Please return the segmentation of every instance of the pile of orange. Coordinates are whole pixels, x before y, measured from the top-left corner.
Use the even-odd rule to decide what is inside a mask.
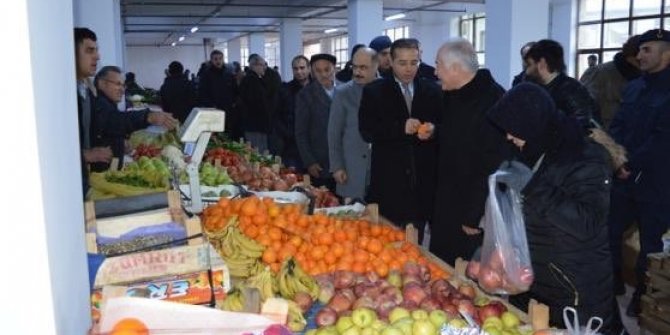
[[[342,270],[352,271],[360,273],[373,271],[382,277],[386,276],[390,270],[399,270],[406,262],[411,261],[429,266],[433,277],[445,278],[449,275],[438,266],[427,260],[416,245],[405,242],[405,233],[399,229],[388,225],[372,223],[366,220],[338,219],[321,214],[307,215],[303,213],[303,207],[298,205],[278,205],[270,198],[247,197],[249,198],[231,200],[223,198],[215,205],[207,207],[203,213],[204,227],[211,232],[224,228],[231,218],[237,216],[239,221],[239,226],[243,233],[267,247],[262,256],[263,262],[269,265],[276,273],[279,269],[282,261],[293,256],[303,269],[312,275]]]

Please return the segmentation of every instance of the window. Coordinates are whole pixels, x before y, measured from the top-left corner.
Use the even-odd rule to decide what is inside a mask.
[[[342,35],[342,36],[331,38],[331,46],[332,54],[337,58],[337,62],[336,67],[341,70],[345,65],[348,60],[348,35]]]
[[[249,48],[249,42],[247,37],[245,37],[240,39],[240,62],[243,69],[247,66],[248,66]]]
[[[382,34],[385,35],[389,37],[392,41],[403,38],[408,38],[409,36],[409,26],[402,26],[398,27],[385,29]]]
[[[485,63],[485,30],[486,26],[485,13],[474,13],[461,16],[459,19],[459,36],[466,39],[472,43],[477,54],[479,64],[483,67]]]
[[[265,46],[265,59],[269,68],[271,68],[275,66],[279,66],[280,58],[279,51],[280,53],[279,38],[275,38],[273,39],[266,39]]]
[[[313,55],[321,53],[321,44],[319,43],[313,43],[315,44],[310,44],[305,46],[303,50],[303,52],[304,56],[308,59],[310,59]]]
[[[622,45],[631,35],[643,33],[648,30],[659,28],[667,29],[670,23],[670,0],[579,0],[577,35],[577,52],[576,59],[577,63],[575,76],[579,78],[588,67],[588,56],[593,54],[597,56],[599,63],[611,61]]]

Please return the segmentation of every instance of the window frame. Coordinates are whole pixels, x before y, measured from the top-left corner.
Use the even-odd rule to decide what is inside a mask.
[[[482,31],[485,36],[486,26],[485,28],[486,16],[486,12],[476,12],[474,13],[468,13],[464,15],[459,16],[458,27],[459,34],[458,36],[466,39],[471,42],[474,48],[478,58],[480,67],[484,67],[485,63],[485,59],[486,41],[484,40],[481,44],[481,48],[477,48],[478,41],[477,30],[477,22],[484,22],[484,28]],[[471,31],[467,33],[467,37],[464,37],[463,23],[469,21],[470,21],[472,26]]]
[[[628,36],[632,36],[631,35],[635,21],[649,19],[658,19],[660,23],[659,29],[668,29],[665,26],[666,20],[670,20],[670,8],[666,12],[666,6],[670,4],[670,0],[661,0],[659,6],[659,14],[634,16],[634,0],[629,0],[628,12],[628,16],[613,18],[605,18],[606,10],[606,0],[601,0],[600,19],[580,21],[582,2],[590,0],[579,0],[577,6],[576,43],[574,75],[577,79],[585,70],[580,72],[579,56],[594,54],[598,56],[598,64],[603,64],[603,55],[608,52],[621,51],[621,46],[613,47],[604,47],[605,25],[612,23],[628,22]],[[600,25],[599,47],[595,48],[579,48],[580,41],[579,36],[580,27],[590,25],[596,25]]]

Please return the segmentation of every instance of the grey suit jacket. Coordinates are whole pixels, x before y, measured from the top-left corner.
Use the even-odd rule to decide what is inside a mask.
[[[328,135],[327,137],[329,115],[331,100],[320,83],[316,81],[312,81],[299,92],[296,98],[295,113],[295,137],[299,152],[305,167],[318,163],[323,170],[321,171],[320,178],[328,178],[331,176],[329,166]]]
[[[328,135],[330,166],[330,171],[334,172],[343,168],[347,174],[347,181],[343,184],[337,184],[337,194],[343,197],[347,197],[364,199],[366,188],[369,182],[370,154],[370,145],[362,139],[359,131],[358,112],[364,86],[351,81],[336,88],[330,110],[330,117],[328,127]]]

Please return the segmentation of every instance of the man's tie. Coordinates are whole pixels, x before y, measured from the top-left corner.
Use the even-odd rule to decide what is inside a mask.
[[[402,84],[402,90],[403,96],[409,113],[411,116],[412,102],[412,96],[408,84]]]

